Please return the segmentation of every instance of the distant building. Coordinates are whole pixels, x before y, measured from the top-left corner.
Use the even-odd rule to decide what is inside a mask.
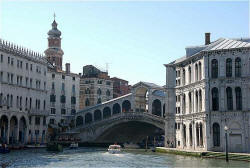
[[[185,56],[166,65],[166,92],[168,96],[166,107],[172,114],[168,116],[169,121],[175,121],[175,137],[169,137],[170,133],[167,132],[171,126],[171,122],[168,123],[170,127],[166,127],[166,142],[170,142],[176,144],[176,148],[206,151],[225,151],[225,127],[228,127],[229,152],[250,152],[250,87],[250,39],[232,39],[222,38],[210,43],[210,33],[206,33],[205,40],[205,45],[187,47]],[[174,129],[174,122],[172,126]]]
[[[79,105],[79,87],[80,79],[79,75],[70,72],[70,64],[67,62],[65,66],[67,70],[63,71],[62,66],[63,55],[63,51],[61,48],[61,32],[57,28],[57,24],[55,19],[52,24],[52,29],[48,33],[48,49],[45,50],[45,53],[48,60],[53,66],[53,68],[49,68],[47,77],[48,85],[48,90],[47,99],[49,102],[49,115],[48,120],[50,125],[58,125],[59,122],[62,125],[67,125],[73,121],[74,115],[78,109]]]
[[[127,94],[130,93],[131,89],[131,87],[132,86],[128,85],[128,81],[122,79],[116,78],[118,77],[114,77],[110,79],[114,82],[113,85],[113,98],[116,98]]]
[[[0,141],[10,144],[14,144],[19,143],[23,144],[28,143],[42,143],[46,142],[47,123],[46,118],[48,114],[48,105],[49,103],[47,99],[47,68],[48,64],[44,56],[34,52],[9,43],[0,39]]]
[[[92,65],[87,65],[83,67],[83,73],[80,80],[80,94],[79,107],[80,109],[84,109],[86,107],[95,105],[109,100],[113,98],[113,82],[108,75],[108,73],[100,70]]]

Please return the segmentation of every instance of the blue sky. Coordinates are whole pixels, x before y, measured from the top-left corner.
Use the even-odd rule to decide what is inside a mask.
[[[64,1],[43,2],[25,1],[8,1],[4,0],[0,2],[0,38],[2,38],[42,53],[47,47],[47,33],[51,27],[53,19],[53,14],[55,11],[59,29],[62,33],[62,49],[64,50],[63,65],[67,62],[71,62],[71,71],[75,73],[82,73],[82,66],[89,64],[93,64],[106,69],[106,63],[109,63],[109,74],[111,77],[116,76],[127,80],[132,84],[142,81],[152,82],[161,85],[165,85],[165,69],[163,65],[172,61],[184,55],[186,46],[199,45],[204,43],[204,32],[211,32],[211,37],[212,41],[222,37],[230,38],[245,37],[249,37],[249,1],[235,2],[230,1],[228,2],[204,2],[198,1],[188,2],[154,1],[136,2],[131,1],[123,2],[113,1],[101,2],[79,1],[68,2]]]

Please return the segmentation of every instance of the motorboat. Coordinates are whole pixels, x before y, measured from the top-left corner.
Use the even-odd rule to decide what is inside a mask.
[[[77,149],[78,147],[78,143],[75,142],[70,144],[70,149]]]
[[[1,145],[0,143],[0,153],[5,154],[10,152],[10,151],[6,144]]]
[[[108,152],[111,154],[117,154],[121,152],[121,146],[119,145],[110,145],[108,149]]]

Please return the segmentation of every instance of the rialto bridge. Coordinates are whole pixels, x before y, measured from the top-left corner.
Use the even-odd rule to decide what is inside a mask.
[[[161,130],[164,135],[165,129],[165,122],[167,121],[165,117],[165,104],[166,94],[163,87],[150,83],[143,82],[139,82],[133,86],[131,93],[102,103],[97,105],[86,108],[76,113],[75,119],[76,123],[76,127],[69,132],[79,132],[76,136],[80,138],[82,142],[108,142],[117,141],[115,142],[133,141],[137,142],[143,139],[147,135],[151,134],[157,130]]]

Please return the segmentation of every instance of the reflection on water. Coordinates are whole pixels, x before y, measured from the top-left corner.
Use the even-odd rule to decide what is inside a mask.
[[[11,167],[23,168],[24,167],[34,167],[51,168],[58,167],[62,168],[77,167],[110,167],[134,167],[138,168],[153,167],[166,167],[170,168],[175,167],[236,167],[250,167],[250,163],[246,162],[236,161],[230,161],[228,165],[224,160],[206,159],[184,156],[173,155],[167,154],[162,154],[147,152],[123,152],[120,154],[109,154],[106,149],[94,148],[81,148],[76,150],[69,150],[65,149],[63,153],[54,153],[48,152],[44,149],[37,149],[11,152],[10,154],[0,155],[0,163],[9,163]]]

